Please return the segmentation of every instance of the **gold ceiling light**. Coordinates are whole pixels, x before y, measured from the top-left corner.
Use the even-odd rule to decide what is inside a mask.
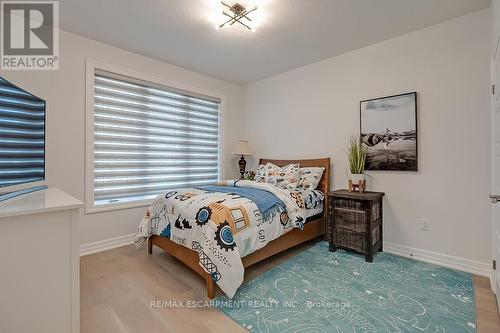
[[[236,3],[232,5],[229,5],[222,1],[221,0],[221,4],[228,9],[229,9],[230,13],[226,12],[227,11],[223,9],[222,14],[229,18],[223,23],[215,26],[215,29],[218,30],[223,27],[227,25],[231,26],[236,22],[253,32],[256,30],[250,25],[253,21],[251,17],[247,16],[251,13],[257,10],[257,5],[252,9],[248,10],[245,6],[239,3]]]

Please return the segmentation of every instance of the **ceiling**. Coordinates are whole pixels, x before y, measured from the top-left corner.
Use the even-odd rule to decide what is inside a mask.
[[[214,27],[222,10],[218,0],[60,0],[60,25],[62,29],[172,64],[233,83],[243,84],[264,78],[404,34],[488,7],[491,0],[253,0],[259,7],[255,14],[260,23],[256,27],[256,32],[252,32],[243,27],[236,25],[216,31]],[[241,0],[240,3],[249,3],[251,0]],[[236,0],[227,0],[230,5]]]

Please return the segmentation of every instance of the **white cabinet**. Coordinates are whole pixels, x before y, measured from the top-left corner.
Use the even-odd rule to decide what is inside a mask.
[[[55,188],[50,189],[32,193],[0,203],[0,332],[13,333],[37,332],[58,333],[79,332],[79,246],[78,219],[82,202]]]

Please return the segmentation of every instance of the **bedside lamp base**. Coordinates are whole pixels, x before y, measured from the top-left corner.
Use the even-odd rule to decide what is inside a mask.
[[[244,179],[244,176],[247,162],[246,161],[243,155],[239,158],[241,159],[238,161],[240,173],[241,175],[240,179]]]

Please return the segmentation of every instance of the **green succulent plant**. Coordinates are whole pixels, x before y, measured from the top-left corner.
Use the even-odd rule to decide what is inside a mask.
[[[362,143],[360,136],[351,136],[349,140],[348,146],[346,150],[349,166],[351,174],[363,174],[365,170],[366,154],[367,150],[367,146]]]

